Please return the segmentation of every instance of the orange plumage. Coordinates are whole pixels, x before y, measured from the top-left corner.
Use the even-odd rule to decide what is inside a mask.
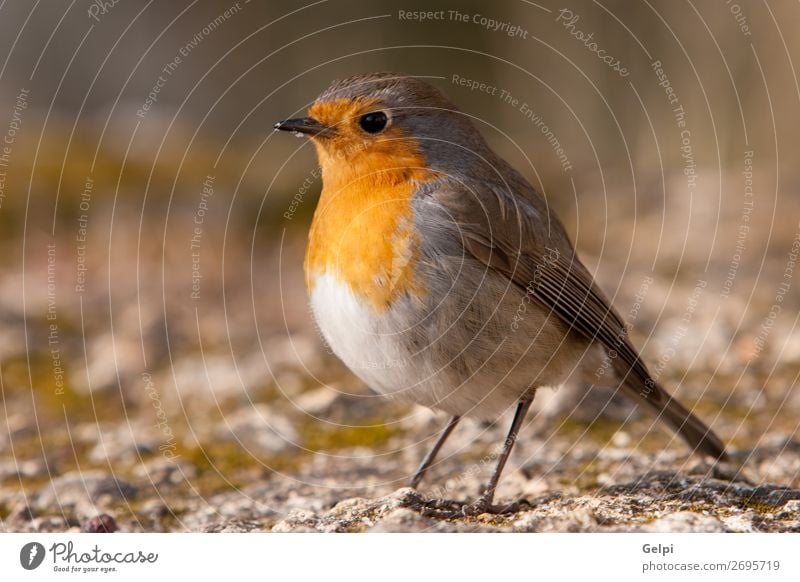
[[[411,199],[419,184],[430,178],[431,174],[424,166],[424,161],[417,141],[405,135],[397,128],[390,128],[377,140],[372,140],[368,149],[355,124],[360,113],[374,106],[373,101],[340,99],[316,104],[309,111],[310,116],[337,130],[336,136],[328,140],[324,148],[316,144],[323,176],[324,186],[311,228],[305,263],[306,278],[309,289],[313,289],[315,276],[330,273],[378,311],[385,311],[402,292],[417,296],[424,293],[424,285],[414,278],[414,267],[418,252],[418,234],[413,231]]]

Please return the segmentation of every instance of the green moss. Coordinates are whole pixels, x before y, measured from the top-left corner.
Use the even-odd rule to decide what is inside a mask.
[[[620,429],[620,423],[616,421],[602,418],[596,420],[592,422],[586,422],[577,420],[570,418],[566,418],[559,424],[559,433],[576,437],[587,436],[591,439],[601,444],[606,444],[610,442],[614,435]]]
[[[197,478],[192,480],[192,485],[203,495],[232,488],[243,488],[253,483],[254,479],[261,477],[267,478],[270,472],[290,473],[297,471],[308,455],[298,450],[286,455],[273,455],[257,458],[236,443],[211,443],[201,447],[179,448],[177,453],[197,469]]]
[[[404,432],[395,425],[387,425],[378,419],[366,420],[362,426],[331,426],[313,419],[308,419],[301,428],[301,435],[304,447],[312,451],[323,451],[330,452],[355,447],[365,447],[372,448],[384,444],[396,436],[401,436]]]
[[[21,464],[31,460],[47,462],[47,467],[52,474],[22,479],[22,486],[27,490],[32,491],[39,487],[43,486],[56,476],[76,469],[85,470],[97,467],[87,462],[89,445],[70,438],[68,430],[52,428],[38,433],[29,434],[15,438],[8,452]],[[19,484],[21,479],[16,475],[12,475],[0,481],[4,484]],[[100,467],[107,469],[107,464]]]
[[[108,390],[92,394],[76,391],[69,381],[69,356],[62,350],[59,363],[64,372],[57,379],[54,373],[54,362],[50,351],[30,353],[28,357],[23,356],[6,360],[3,364],[3,380],[7,398],[25,392],[32,393],[36,408],[37,419],[42,426],[62,425],[65,415],[71,424],[82,422],[96,422],[99,417],[106,421],[125,417],[120,391]]]
[[[247,397],[249,402],[268,403],[274,402],[284,398],[283,394],[275,384],[271,382],[260,387],[254,388]]]
[[[780,510],[782,506],[770,504],[756,499],[748,498],[742,502],[741,506],[745,509],[750,509],[755,511],[760,514],[770,514]]]
[[[121,506],[121,510],[126,514],[132,513],[137,516],[138,521],[143,527],[145,531],[179,531],[182,525],[180,518],[188,513],[188,509],[182,505],[182,500],[185,495],[184,491],[178,494],[181,498],[169,499],[170,494],[163,491],[159,491],[160,500],[164,503],[164,511],[163,515],[153,515],[151,511],[144,512],[145,508],[153,501],[155,497],[149,495],[139,496],[138,500],[129,501]],[[152,523],[157,524],[157,527],[150,527],[147,523]]]

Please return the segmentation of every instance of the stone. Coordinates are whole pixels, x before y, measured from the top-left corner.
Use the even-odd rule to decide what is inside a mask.
[[[55,478],[41,488],[34,494],[31,506],[34,512],[41,514],[45,512],[74,511],[83,515],[96,513],[95,508],[97,504],[132,500],[136,497],[138,490],[134,485],[98,470],[84,472],[74,471]]]
[[[80,531],[83,533],[114,533],[119,529],[113,517],[107,514],[101,514],[86,521],[81,527]]]
[[[727,531],[725,526],[720,520],[715,517],[687,511],[682,511],[666,515],[658,518],[640,527],[640,531],[659,533],[717,533]]]
[[[267,405],[260,404],[254,406],[250,405],[241,408],[225,418],[225,422],[218,428],[216,435],[218,439],[239,444],[257,454],[281,454],[296,447],[299,439],[295,426],[285,416],[275,412]]]

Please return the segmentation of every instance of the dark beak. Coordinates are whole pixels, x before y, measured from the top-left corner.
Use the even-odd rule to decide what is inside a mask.
[[[286,120],[277,122],[273,126],[275,130],[287,131],[316,136],[331,129],[312,118],[306,117]]]

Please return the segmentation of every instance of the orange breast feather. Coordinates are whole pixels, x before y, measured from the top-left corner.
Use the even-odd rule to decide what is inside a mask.
[[[312,292],[317,277],[326,274],[334,277],[377,311],[385,311],[400,295],[407,294],[418,297],[424,293],[424,286],[414,275],[419,249],[419,234],[414,230],[411,202],[414,191],[429,175],[423,166],[423,159],[414,144],[407,140],[391,140],[385,144],[372,144],[361,151],[352,147],[345,160],[317,144],[324,185],[311,228],[305,263],[307,285]]]

